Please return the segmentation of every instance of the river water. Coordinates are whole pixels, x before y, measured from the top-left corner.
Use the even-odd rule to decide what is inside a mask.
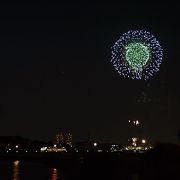
[[[24,162],[16,160],[17,161],[0,161],[0,180],[62,180],[66,179],[62,176],[64,176],[60,169],[56,167],[51,167],[45,164],[36,163],[30,162]]]
[[[74,166],[70,168],[69,169],[70,165],[67,167],[58,167],[61,165],[59,164],[54,165],[46,163],[39,163],[30,161],[26,161],[20,160],[22,161],[14,160],[16,161],[4,160],[0,160],[0,180],[74,180],[78,179],[79,180],[94,180],[98,179],[107,180],[105,179],[112,180],[117,180],[115,179],[124,180],[138,180],[137,174],[132,174],[131,171],[124,168],[124,164],[121,164],[119,167],[118,164],[114,165],[107,162],[101,162],[95,161],[89,162],[86,164],[81,168],[77,167],[79,166]],[[80,169],[81,171],[78,170]]]

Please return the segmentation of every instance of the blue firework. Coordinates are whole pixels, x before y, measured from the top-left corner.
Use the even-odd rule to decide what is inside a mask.
[[[114,67],[120,75],[134,79],[143,79],[147,80],[148,79],[154,75],[154,73],[158,72],[161,64],[163,55],[163,51],[162,48],[160,44],[157,40],[151,33],[144,30],[131,30],[126,33],[123,34],[115,43],[112,48],[112,54],[111,61]]]

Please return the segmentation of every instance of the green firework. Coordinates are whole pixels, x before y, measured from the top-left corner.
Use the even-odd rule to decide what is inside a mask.
[[[125,58],[128,63],[130,66],[132,70],[137,71],[142,71],[144,66],[146,65],[150,57],[150,50],[148,46],[148,45],[145,44],[140,42],[131,42],[133,43],[129,43],[125,48]]]

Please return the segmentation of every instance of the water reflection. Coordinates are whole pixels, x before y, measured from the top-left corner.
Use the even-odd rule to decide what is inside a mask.
[[[51,171],[51,180],[57,180],[58,178],[58,172],[56,168],[52,168]]]
[[[20,161],[17,160],[13,162],[13,178],[11,179],[16,180],[20,180],[19,173],[19,165]]]

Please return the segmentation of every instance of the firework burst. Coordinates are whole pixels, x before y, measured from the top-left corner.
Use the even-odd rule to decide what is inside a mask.
[[[112,48],[112,54],[111,61],[115,69],[117,70],[119,74],[125,77],[129,77],[133,79],[144,79],[146,80],[153,76],[158,70],[159,72],[160,65],[162,61],[163,51],[161,46],[155,37],[149,32],[142,30],[138,30],[132,31],[132,30],[125,33],[115,42],[115,43]]]

